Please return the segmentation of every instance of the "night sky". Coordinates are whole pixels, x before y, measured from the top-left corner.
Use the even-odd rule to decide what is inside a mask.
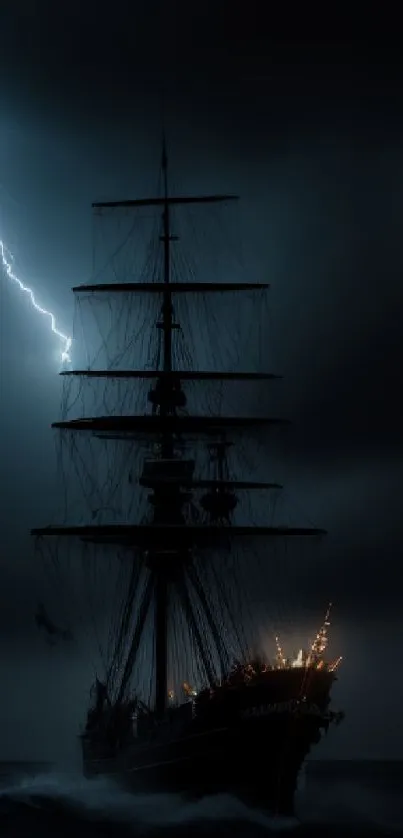
[[[276,348],[277,370],[285,375],[284,411],[294,422],[288,443],[288,478],[297,500],[316,524],[330,530],[326,546],[290,578],[290,603],[306,596],[320,615],[330,598],[335,603],[333,653],[345,656],[333,703],[346,711],[347,719],[315,752],[315,756],[403,758],[402,692],[402,418],[400,393],[402,376],[403,164],[402,71],[394,48],[375,47],[344,25],[321,39],[306,21],[262,20],[263,4],[162,2],[101,4],[3,2],[0,14],[0,234],[14,255],[16,273],[34,289],[39,301],[55,312],[62,331],[70,331],[74,304],[69,287],[89,281],[91,269],[91,200],[144,196],[153,192],[159,163],[161,128],[161,90],[165,91],[167,130],[174,181],[182,192],[233,192],[241,195],[243,235],[250,260],[251,277],[272,282],[271,340]],[[59,417],[58,342],[16,287],[0,271],[0,498],[0,737],[2,758],[66,758],[75,748],[74,737],[85,707],[88,673],[76,652],[47,648],[32,621],[41,586],[29,529],[49,523],[56,473],[50,423]]]

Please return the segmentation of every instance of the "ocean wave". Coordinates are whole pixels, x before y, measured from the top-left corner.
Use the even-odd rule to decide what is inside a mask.
[[[47,775],[25,778],[0,790],[0,819],[18,817],[28,819],[47,820],[53,828],[57,820],[67,821],[96,826],[98,836],[101,823],[103,834],[107,834],[108,826],[122,830],[129,829],[138,835],[164,834],[188,835],[191,826],[193,836],[208,829],[210,836],[215,828],[222,835],[233,833],[233,822],[244,828],[238,829],[238,835],[265,834],[294,830],[299,822],[294,818],[271,818],[258,811],[249,808],[235,798],[228,795],[221,795],[190,802],[178,795],[166,794],[135,794],[124,792],[111,780],[104,778],[88,780],[82,777],[62,774],[45,774]]]
[[[51,773],[22,779],[11,783],[0,791],[0,825],[2,838],[12,838],[26,834],[33,838],[57,837],[92,838],[119,838],[124,835],[169,838],[184,838],[208,835],[233,836],[235,827],[238,838],[246,838],[297,833],[301,836],[335,837],[360,835],[389,836],[403,835],[403,804],[401,794],[384,792],[380,795],[364,788],[358,783],[334,783],[326,789],[315,783],[307,790],[300,791],[297,796],[298,819],[272,818],[261,812],[248,808],[233,796],[221,795],[190,802],[177,795],[167,794],[134,794],[125,792],[109,779],[103,778],[88,780],[79,775]]]

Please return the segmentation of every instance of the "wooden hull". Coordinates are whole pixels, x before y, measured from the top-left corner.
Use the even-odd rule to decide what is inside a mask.
[[[281,814],[293,815],[293,803],[300,769],[312,746],[320,741],[322,734],[332,720],[332,715],[326,708],[328,701],[324,701],[321,707],[311,701],[285,701],[275,704],[267,700],[271,697],[266,689],[265,701],[237,707],[235,711],[195,718],[190,704],[183,704],[166,719],[147,731],[132,737],[131,741],[109,750],[103,742],[96,743],[91,736],[82,736],[84,772],[88,777],[109,775],[126,788],[136,792],[174,792],[193,798],[209,795],[227,793],[233,794],[246,803]],[[321,692],[328,692],[332,679],[320,677]],[[248,698],[253,694],[247,689]]]

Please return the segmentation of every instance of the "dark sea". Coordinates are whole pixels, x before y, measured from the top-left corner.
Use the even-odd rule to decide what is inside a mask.
[[[108,780],[85,780],[82,776],[61,772],[50,765],[38,763],[0,763],[0,838],[104,838],[119,838],[137,836],[144,838],[200,838],[204,836],[218,836],[236,838],[290,836],[324,838],[347,838],[381,836],[403,836],[403,762],[355,761],[315,762],[307,764],[297,796],[297,817],[293,819],[271,818],[261,812],[247,808],[234,798],[226,796],[207,798],[196,803],[189,803],[173,795],[128,795]]]

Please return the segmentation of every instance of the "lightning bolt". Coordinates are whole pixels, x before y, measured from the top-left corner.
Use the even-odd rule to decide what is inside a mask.
[[[1,263],[7,276],[17,284],[21,291],[27,293],[30,298],[33,308],[41,314],[49,318],[51,326],[51,331],[63,342],[63,348],[61,352],[61,362],[63,366],[71,363],[70,351],[72,343],[72,338],[66,335],[59,330],[56,325],[56,320],[53,313],[41,307],[36,300],[32,289],[24,285],[17,275],[13,272],[13,257],[9,250],[5,246],[4,242],[0,238],[0,251]]]

